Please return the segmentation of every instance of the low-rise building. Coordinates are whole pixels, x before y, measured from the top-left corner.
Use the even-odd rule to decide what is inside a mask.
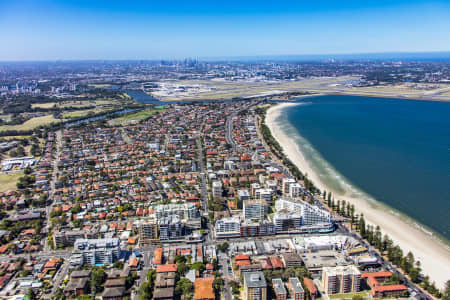
[[[305,298],[305,292],[300,281],[297,277],[290,277],[288,281],[288,286],[291,296],[292,299],[295,300],[304,300]]]
[[[213,285],[214,281],[214,277],[208,277],[204,278],[197,278],[194,283],[194,300],[213,300],[215,299],[215,295]]]
[[[286,268],[292,267],[296,267],[304,265],[302,259],[299,254],[295,253],[282,253],[281,256],[283,262]]]
[[[315,300],[318,296],[319,298],[319,292],[317,288],[312,279],[305,277],[304,276],[303,281],[308,292],[311,300]]]
[[[273,278],[272,280],[272,284],[275,295],[277,300],[286,300],[288,295],[284,284],[281,278]]]

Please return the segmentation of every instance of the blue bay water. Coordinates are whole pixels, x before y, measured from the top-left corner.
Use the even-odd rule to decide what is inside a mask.
[[[283,130],[297,142],[305,157],[324,182],[334,190],[362,197],[367,196],[383,203],[420,222],[449,241],[450,237],[450,103],[349,96],[321,96],[302,99],[306,104],[288,107],[282,111],[282,115],[277,121]]]

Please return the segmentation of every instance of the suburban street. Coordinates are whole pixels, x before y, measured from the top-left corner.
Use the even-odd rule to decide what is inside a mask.
[[[49,199],[51,199],[51,203],[46,209],[46,215],[47,217],[45,226],[43,231],[49,233],[50,223],[50,214],[55,203],[53,195],[54,195],[56,187],[56,183],[58,178],[58,165],[60,161],[62,145],[62,131],[58,130],[56,133],[56,157],[52,163],[53,168],[53,172],[50,184],[50,190]],[[48,244],[48,239],[44,239],[44,249],[47,250],[50,248]]]

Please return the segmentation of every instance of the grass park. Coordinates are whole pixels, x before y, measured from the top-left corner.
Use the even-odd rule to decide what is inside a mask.
[[[5,192],[11,190],[16,190],[16,184],[19,178],[23,176],[23,171],[19,171],[21,172],[9,173],[0,173],[0,192]]]
[[[112,125],[121,125],[129,123],[136,123],[143,120],[147,119],[152,116],[164,110],[162,109],[157,109],[151,108],[153,109],[148,109],[142,110],[138,112],[126,115],[110,120],[109,123]]]
[[[47,125],[53,123],[58,123],[62,121],[59,119],[55,119],[52,114],[48,115],[47,115],[39,117],[35,117],[28,120],[22,124],[16,125],[6,125],[0,126],[0,133],[1,131],[12,130],[23,131],[28,130],[32,130],[42,125]]]

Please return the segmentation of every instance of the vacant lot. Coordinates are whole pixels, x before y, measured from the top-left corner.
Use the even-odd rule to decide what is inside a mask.
[[[16,184],[19,178],[23,176],[23,172],[21,171],[19,172],[8,174],[0,173],[0,192],[5,192],[11,190],[16,190]]]
[[[31,118],[33,119],[28,120],[22,124],[18,125],[6,125],[0,126],[0,131],[13,130],[31,130],[39,126],[43,125],[47,125],[54,122],[61,122],[61,120],[57,119],[54,118],[53,115],[46,115],[46,116]]]

